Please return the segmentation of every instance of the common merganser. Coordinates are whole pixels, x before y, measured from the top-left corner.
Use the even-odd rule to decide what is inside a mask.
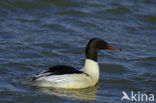
[[[99,38],[92,38],[87,45],[85,52],[86,54],[86,59],[84,65],[84,67],[80,70],[78,70],[70,66],[60,65],[49,68],[48,70],[40,74],[33,77],[31,81],[33,86],[44,87],[65,88],[66,89],[77,89],[86,88],[92,86],[93,86],[98,82],[99,78],[99,66],[97,60],[97,54],[98,50],[105,49],[118,50],[122,50],[111,46],[106,42],[103,40]]]

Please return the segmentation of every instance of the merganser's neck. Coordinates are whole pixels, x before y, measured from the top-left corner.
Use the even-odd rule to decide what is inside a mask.
[[[90,59],[86,59],[85,62],[84,66],[83,71],[89,75],[93,81],[95,85],[98,81],[99,79],[99,67],[98,63]]]
[[[96,49],[87,47],[86,50],[86,59],[90,59],[96,62],[97,62],[97,50]]]

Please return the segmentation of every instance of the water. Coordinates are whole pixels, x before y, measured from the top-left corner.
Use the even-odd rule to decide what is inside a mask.
[[[0,103],[43,103],[63,102],[68,103],[117,103],[121,102],[122,91],[126,91],[128,94],[132,91],[144,93],[152,93],[156,95],[156,40],[156,4],[155,0],[87,0],[15,0],[1,0],[0,3]],[[88,40],[95,37],[102,38],[114,46],[123,49],[123,52],[115,51],[100,51],[98,60],[100,65],[100,81],[95,87],[79,90],[70,90],[46,88],[35,88],[22,84],[22,81],[31,76],[47,69],[48,67],[61,64],[70,65],[79,69],[82,67],[85,59],[84,51]]]

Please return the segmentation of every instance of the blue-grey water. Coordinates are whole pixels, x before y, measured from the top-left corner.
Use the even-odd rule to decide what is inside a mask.
[[[0,103],[75,103],[120,103],[123,95],[121,91],[125,91],[129,96],[131,91],[149,94],[156,94],[156,0],[1,0],[0,3]],[[23,83],[27,78],[39,73],[52,66],[63,64],[66,65],[70,65],[78,69],[82,68],[85,58],[85,47],[89,40],[90,39],[95,37],[102,38],[110,44],[123,50],[122,52],[118,51],[100,51],[98,54],[98,60],[100,67],[100,78],[99,82],[96,86],[80,90],[69,90],[49,88],[35,88]],[[124,100],[123,103],[129,103],[129,100]]]

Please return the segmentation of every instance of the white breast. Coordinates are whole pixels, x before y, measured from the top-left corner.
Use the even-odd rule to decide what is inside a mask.
[[[99,78],[99,67],[98,63],[90,59],[86,59],[85,61],[84,68],[81,70],[83,71],[88,74],[89,74],[90,78],[91,76],[92,82],[94,82],[93,85],[94,85],[98,82]]]

